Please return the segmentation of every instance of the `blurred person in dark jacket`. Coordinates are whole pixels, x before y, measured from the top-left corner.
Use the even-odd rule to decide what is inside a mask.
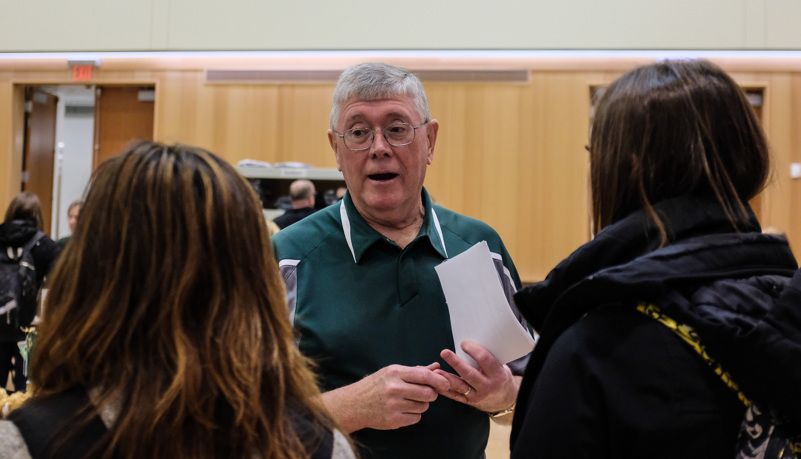
[[[309,180],[302,179],[293,181],[290,185],[289,196],[292,208],[285,211],[285,213],[277,217],[273,220],[278,226],[281,229],[299,221],[315,212],[316,189],[313,183]]]
[[[59,245],[43,233],[43,220],[40,200],[34,193],[22,192],[13,198],[7,209],[4,221],[0,226],[0,250],[16,252],[39,235],[30,250],[35,271],[36,283],[35,290],[40,289],[46,275],[52,266],[60,251]],[[11,323],[9,310],[0,319],[6,321],[8,326],[0,326],[0,383],[4,388],[10,371],[14,370],[13,381],[15,391],[26,391],[26,377],[23,370],[23,361],[17,342],[25,340],[25,333],[17,323]],[[31,323],[25,323],[21,326],[27,326]],[[34,310],[32,316],[36,314]]]

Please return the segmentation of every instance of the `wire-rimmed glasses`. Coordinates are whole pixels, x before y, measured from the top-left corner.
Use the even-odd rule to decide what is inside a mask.
[[[388,125],[382,129],[374,130],[363,127],[352,128],[342,133],[334,131],[343,141],[346,147],[353,151],[360,151],[367,150],[372,146],[376,133],[380,131],[388,143],[392,146],[403,146],[411,144],[414,141],[417,129],[429,122],[424,120],[420,125],[414,126],[409,123],[402,122],[398,122]]]

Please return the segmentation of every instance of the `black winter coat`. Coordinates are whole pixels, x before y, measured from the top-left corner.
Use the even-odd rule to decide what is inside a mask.
[[[21,247],[33,237],[37,232],[36,224],[32,221],[24,220],[13,220],[0,224],[0,250],[6,250],[8,246],[17,247]],[[31,254],[33,258],[38,283],[41,287],[44,278],[53,266],[60,252],[60,248],[57,243],[45,235],[31,248]],[[25,335],[22,331],[17,331],[13,336],[0,332],[0,342],[15,342],[24,339]]]
[[[744,407],[734,394],[693,350],[666,327],[634,310],[638,303],[655,303],[669,316],[696,329],[709,354],[726,369],[748,397],[785,410],[784,415],[798,417],[801,412],[801,364],[801,275],[792,278],[798,266],[784,238],[762,234],[754,217],[748,227],[736,232],[715,200],[683,196],[654,206],[669,227],[669,245],[660,249],[658,232],[639,211],[608,227],[557,266],[543,282],[522,290],[514,297],[519,310],[540,335],[522,382],[511,436],[512,458],[731,458]]]

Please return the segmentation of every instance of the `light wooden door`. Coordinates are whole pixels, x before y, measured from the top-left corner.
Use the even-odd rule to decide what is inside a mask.
[[[53,179],[55,155],[55,146],[57,111],[58,98],[40,88],[29,86],[26,90],[26,113],[23,161],[23,182],[20,189],[36,194],[41,202],[44,228],[44,232],[50,236],[53,193]]]
[[[154,102],[152,97],[143,97],[143,95],[152,94],[153,87],[128,86],[98,86],[96,90],[95,107],[95,149],[93,159],[93,169],[107,159],[119,154],[132,140],[152,140],[154,125]]]

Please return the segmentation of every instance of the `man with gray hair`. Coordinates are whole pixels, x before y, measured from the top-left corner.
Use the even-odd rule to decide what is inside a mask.
[[[314,184],[308,180],[303,179],[293,181],[290,185],[289,196],[292,208],[285,211],[285,213],[277,217],[273,221],[282,229],[299,221],[315,212],[315,200],[316,190]]]
[[[351,433],[363,458],[444,458],[477,459],[484,457],[491,416],[499,422],[509,423],[525,361],[505,365],[475,342],[454,343],[448,308],[434,266],[484,240],[489,244],[500,280],[508,298],[521,285],[515,267],[498,234],[486,224],[435,205],[423,185],[427,167],[432,163],[439,125],[430,115],[425,92],[418,78],[402,67],[378,63],[365,63],[348,68],[342,73],[334,93],[328,138],[348,189],[342,200],[276,234],[272,240],[287,288],[291,319],[297,330],[299,349],[315,362],[323,392],[322,401],[343,429]],[[479,364],[475,369],[454,353],[457,344]]]

